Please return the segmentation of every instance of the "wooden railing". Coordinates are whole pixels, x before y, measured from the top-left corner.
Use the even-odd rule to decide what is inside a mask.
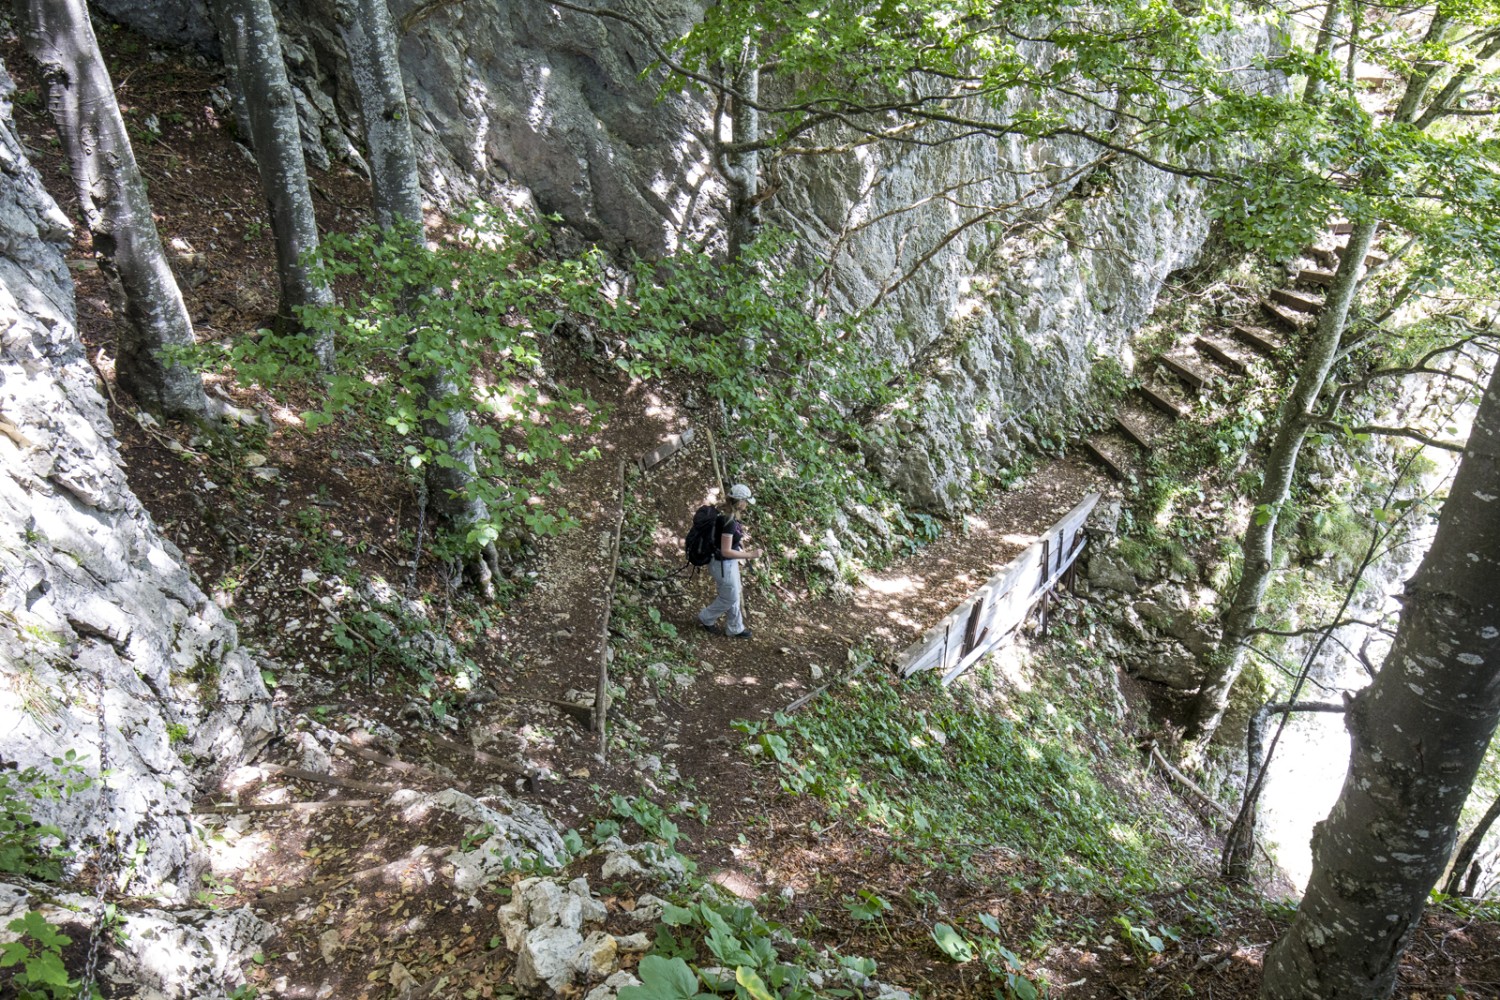
[[[1084,524],[1099,499],[1099,493],[1091,493],[933,628],[897,657],[896,670],[903,678],[927,670],[941,670],[944,684],[949,684],[1000,643],[1025,621],[1034,605],[1047,599],[1072,568],[1085,543]]]

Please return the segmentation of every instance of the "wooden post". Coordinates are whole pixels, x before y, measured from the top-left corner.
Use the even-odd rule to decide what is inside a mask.
[[[974,602],[965,627],[965,635],[961,649],[960,656],[967,656],[975,648],[979,641],[978,626],[985,604],[985,598],[981,596]]]
[[[719,495],[721,502],[727,498],[728,490],[728,485],[725,480],[720,464],[714,436],[711,430],[706,430],[710,449],[713,471],[719,487]]]
[[[619,512],[610,549],[610,569],[605,592],[605,603],[601,629],[601,642],[593,721],[600,740],[598,756],[601,762],[607,760],[607,714],[609,706],[609,628],[619,557],[620,542],[625,514],[625,480],[626,462],[622,459],[618,462],[619,502]]]

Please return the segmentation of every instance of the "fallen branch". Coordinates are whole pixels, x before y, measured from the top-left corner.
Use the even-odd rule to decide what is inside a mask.
[[[228,814],[287,811],[304,812],[313,812],[333,808],[369,808],[378,804],[372,799],[330,799],[324,800],[282,803],[218,803],[195,810],[195,814]]]
[[[337,786],[354,790],[389,794],[398,790],[396,786],[344,778],[328,774],[274,764],[260,764],[260,768],[268,773],[301,780]]]

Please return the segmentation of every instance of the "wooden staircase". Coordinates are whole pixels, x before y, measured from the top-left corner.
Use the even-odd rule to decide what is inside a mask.
[[[1333,222],[1327,236],[1303,250],[1303,259],[1288,270],[1288,286],[1273,290],[1257,303],[1268,324],[1262,326],[1248,319],[1229,323],[1224,329],[1194,336],[1190,343],[1163,352],[1141,367],[1147,376],[1121,404],[1112,426],[1088,436],[1083,443],[1087,452],[1117,481],[1133,479],[1172,422],[1189,417],[1196,399],[1212,393],[1217,385],[1249,376],[1255,367],[1281,358],[1288,345],[1316,322],[1324,304],[1323,293],[1331,287],[1352,226],[1349,222]],[[1365,258],[1366,267],[1383,264],[1388,258],[1374,249]]]

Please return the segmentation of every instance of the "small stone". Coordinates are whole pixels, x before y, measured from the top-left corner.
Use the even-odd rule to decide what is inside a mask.
[[[331,928],[323,932],[319,937],[319,950],[323,961],[327,964],[331,964],[338,953],[342,948],[342,941],[338,929]]]
[[[642,953],[650,949],[652,942],[650,936],[643,932],[617,937],[616,941],[619,952],[626,954]]]

